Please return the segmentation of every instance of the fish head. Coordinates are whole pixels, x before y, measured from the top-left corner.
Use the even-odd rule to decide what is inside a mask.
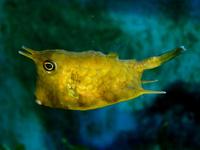
[[[60,105],[59,97],[60,93],[59,94],[59,89],[63,87],[63,85],[65,78],[63,66],[63,62],[64,63],[66,59],[64,53],[64,51],[60,50],[52,50],[36,51],[29,48],[27,48],[23,46],[22,48],[23,50],[18,53],[29,58],[34,61],[37,69],[37,83],[35,92],[36,100],[37,104],[53,107],[55,107]]]

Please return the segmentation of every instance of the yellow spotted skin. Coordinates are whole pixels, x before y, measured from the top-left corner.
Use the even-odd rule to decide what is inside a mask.
[[[117,55],[113,53],[106,55],[100,52],[91,51],[83,52],[73,52],[62,50],[53,50],[35,51],[31,49],[23,47],[24,51],[19,51],[19,53],[33,60],[36,64],[38,76],[35,95],[38,103],[47,106],[54,108],[59,108],[75,110],[86,110],[100,108],[120,102],[135,98],[143,94],[149,94],[153,93],[158,94],[166,93],[162,91],[156,91],[144,90],[141,85],[142,83],[141,78],[144,70],[154,68],[160,66],[164,62],[175,57],[183,51],[185,47],[176,48],[171,51],[159,56],[149,58],[142,61],[130,60],[119,60]],[[52,65],[45,62],[50,62],[54,64],[53,67]],[[51,69],[53,70],[46,70],[45,67]],[[150,82],[152,81],[144,81],[144,83]]]

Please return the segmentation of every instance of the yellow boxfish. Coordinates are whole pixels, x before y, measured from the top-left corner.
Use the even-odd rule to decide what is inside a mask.
[[[112,53],[106,55],[100,52],[92,51],[78,52],[74,52],[63,50],[52,50],[36,51],[29,48],[23,47],[19,53],[33,60],[36,64],[38,77],[37,78],[36,89],[35,93],[36,97],[36,101],[38,104],[48,106],[54,108],[59,108],[75,110],[87,110],[99,108],[114,104],[120,102],[132,99],[144,94],[164,94],[164,91],[158,91],[146,90],[142,88],[142,83],[148,83],[154,81],[143,81],[141,80],[144,70],[151,69],[159,66],[163,63],[175,57],[186,49],[182,46],[160,55],[148,58],[141,61],[137,61],[133,59],[129,60],[120,60],[116,54]]]

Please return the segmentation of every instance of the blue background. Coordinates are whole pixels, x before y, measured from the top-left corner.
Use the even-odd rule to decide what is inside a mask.
[[[200,59],[200,1],[196,0],[105,0],[98,1],[90,0],[28,0],[0,0],[0,150],[58,150],[109,149],[122,150],[120,149],[149,150],[192,150],[200,149],[200,67],[199,63]],[[36,50],[53,49],[64,49],[74,51],[84,51],[93,49],[105,53],[114,52],[118,53],[121,59],[133,59],[141,60],[151,56],[158,55],[178,46],[184,45],[188,50],[182,55],[156,69],[150,70],[144,73],[143,79],[158,79],[159,82],[144,86],[147,89],[163,90],[167,91],[167,95],[145,95],[135,99],[100,109],[88,111],[74,111],[48,108],[44,106],[40,106],[36,104],[34,95],[35,85],[37,75],[34,63],[24,57],[19,55],[18,52],[23,44],[24,45]]]

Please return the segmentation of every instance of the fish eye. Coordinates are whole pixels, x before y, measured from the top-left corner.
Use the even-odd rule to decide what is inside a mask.
[[[55,70],[55,66],[56,67],[54,62],[48,60],[44,62],[43,65],[43,66],[46,71],[51,71]]]

